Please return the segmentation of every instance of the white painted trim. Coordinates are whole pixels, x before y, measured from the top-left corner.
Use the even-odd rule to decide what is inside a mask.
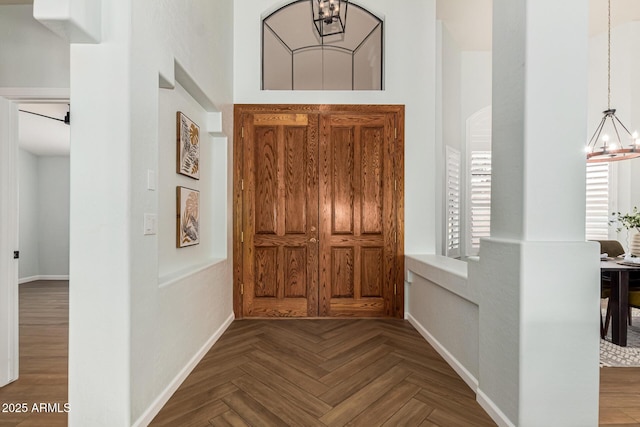
[[[478,391],[478,381],[451,353],[409,313],[407,313],[406,318],[423,337],[445,360],[472,390],[475,394]]]
[[[7,366],[0,367],[0,386],[19,377],[19,322],[18,289],[19,277],[18,260],[12,259],[13,252],[19,248],[18,233],[18,172],[17,168],[18,158],[18,125],[19,119],[18,102],[68,102],[70,97],[70,88],[0,87],[0,166],[0,233],[3,237],[0,241],[0,316],[0,351],[8,356]]]
[[[222,335],[234,320],[234,315],[232,312],[225,321],[215,332],[177,375],[174,380],[169,383],[165,389],[154,401],[147,409],[132,425],[132,427],[147,426],[159,412],[182,383]]]
[[[412,274],[415,274],[439,286],[478,306],[479,297],[477,288],[470,285],[468,279],[468,262],[463,261],[441,255],[425,254],[405,254],[405,280],[409,283],[413,281]]]
[[[516,427],[508,418],[494,403],[489,397],[478,388],[476,392],[476,399],[479,404],[498,426],[503,427]]]
[[[69,275],[37,275],[28,277],[22,278],[20,278],[18,283],[20,284],[27,283],[40,280],[45,281],[56,281],[69,280]]]
[[[70,88],[41,88],[19,87],[14,88],[10,87],[0,87],[0,96],[10,100],[25,102],[68,102],[70,98]]]
[[[159,277],[158,281],[159,287],[166,287],[176,283],[184,280],[190,277],[214,266],[222,262],[226,261],[226,258],[215,258],[204,263],[186,268],[175,272],[169,273]]]
[[[7,99],[0,97],[0,236],[0,294],[0,362],[0,387],[17,379],[19,371],[19,347],[18,290],[17,286],[18,278],[18,260],[13,258],[13,252],[19,249],[18,234],[18,173],[17,169],[18,153],[18,109],[17,104]]]
[[[54,33],[71,43],[83,43],[100,44],[102,37],[102,5],[100,1],[46,0],[33,0],[33,17]]]
[[[214,112],[218,112],[218,110],[213,102],[202,88],[188,71],[182,65],[177,59],[174,59],[174,71],[175,81],[181,85],[202,107],[206,111],[209,113]]]

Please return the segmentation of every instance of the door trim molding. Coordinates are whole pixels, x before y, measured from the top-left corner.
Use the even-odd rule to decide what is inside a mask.
[[[13,251],[19,250],[18,233],[18,125],[18,108],[17,104],[5,98],[0,98],[0,228],[0,276],[0,387],[18,379],[19,357],[18,277],[18,260],[14,259]]]
[[[242,123],[242,115],[247,114],[279,112],[277,113],[317,114],[342,112],[347,113],[396,113],[394,162],[396,205],[396,249],[395,282],[394,317],[404,318],[404,109],[404,105],[343,105],[315,104],[234,104],[233,180],[233,307],[236,319],[241,319],[243,315],[243,252],[242,234],[243,226],[242,220],[243,204],[243,157],[244,145]]]
[[[18,88],[0,87],[0,236],[0,304],[0,362],[0,386],[16,380],[19,375],[19,306],[18,302],[19,260],[13,258],[13,252],[19,249],[18,216],[18,165],[19,143],[18,127],[19,121],[18,104],[28,102],[69,103],[69,88],[44,88],[30,87]]]

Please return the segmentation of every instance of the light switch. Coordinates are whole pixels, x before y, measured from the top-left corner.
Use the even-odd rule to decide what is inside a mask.
[[[156,174],[154,170],[148,170],[147,177],[147,189],[150,190],[155,191],[156,189]]]
[[[144,235],[153,235],[157,234],[157,218],[156,214],[144,214]]]

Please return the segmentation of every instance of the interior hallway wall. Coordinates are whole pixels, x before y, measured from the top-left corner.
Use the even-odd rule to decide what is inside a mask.
[[[79,17],[80,22],[64,21],[63,25],[88,26],[101,39],[96,43],[71,43],[71,114],[75,123],[70,132],[74,144],[71,174],[71,270],[70,306],[69,381],[70,425],[114,426],[146,425],[198,360],[233,319],[232,305],[231,216],[230,142],[225,135],[232,135],[233,5],[232,0],[179,2],[149,0],[130,3],[117,0],[103,0],[97,9],[92,1],[73,3],[85,5],[87,14]],[[165,197],[167,179],[176,175],[175,168],[165,169],[159,160],[160,145],[176,137],[175,127],[159,120],[175,122],[175,112],[184,108],[192,110],[200,128],[200,143],[209,147],[213,161],[204,160],[200,167],[208,169],[197,184],[202,202],[216,208],[200,220],[211,226],[202,225],[202,248],[183,248],[179,256],[205,248],[205,259],[199,258],[195,264],[181,263],[161,272],[159,254],[169,232],[175,236],[175,227],[157,224],[158,217],[176,214],[175,199]],[[160,107],[160,91],[178,91],[181,84],[195,101],[168,96],[168,105]],[[56,6],[39,10],[41,22],[57,22]],[[155,215],[157,232],[145,235],[144,216]],[[163,113],[173,110],[170,119]]]
[[[19,152],[19,248],[21,255],[19,262],[19,280],[22,282],[40,275],[39,260],[39,215],[38,211],[39,201],[39,197],[38,160],[36,156],[27,151],[20,149]]]
[[[69,272],[69,211],[70,195],[69,188],[70,158],[59,156],[40,156],[38,160],[39,196],[38,219],[39,247],[39,272],[41,276],[68,276]]]
[[[19,160],[17,143],[18,137],[18,99],[65,99],[69,96],[69,44],[50,32],[33,18],[31,11],[33,5],[1,5],[0,10],[0,164],[0,197],[3,201],[0,205],[0,226],[2,238],[0,242],[0,299],[3,303],[0,309],[0,373],[0,385],[18,377],[18,300],[16,284],[19,276],[19,260],[13,258],[13,253],[19,246],[18,196]]]
[[[221,0],[214,2],[204,0],[182,3],[168,1],[144,0],[132,4],[131,86],[137,88],[130,97],[131,117],[137,118],[131,122],[130,219],[132,226],[129,239],[131,256],[135,261],[131,271],[131,352],[130,357],[131,423],[143,423],[160,408],[161,399],[168,399],[170,392],[225,329],[233,318],[232,299],[232,252],[231,241],[233,98],[233,0]],[[200,180],[176,174],[176,111],[182,111],[200,127]],[[185,248],[176,248],[176,185],[200,190],[200,218],[201,244]],[[144,236],[140,226],[145,213],[156,213],[159,220],[158,236]],[[147,170],[155,170],[158,178],[156,191],[147,191]]]
[[[67,279],[69,272],[69,157],[50,156],[37,156],[21,148],[19,152],[19,234],[20,244],[19,277],[20,283],[43,279]]]
[[[32,5],[5,5],[0,7],[0,28],[2,32],[0,39],[0,88],[5,87],[44,87],[69,88],[69,44],[64,40],[53,33],[33,18]]]

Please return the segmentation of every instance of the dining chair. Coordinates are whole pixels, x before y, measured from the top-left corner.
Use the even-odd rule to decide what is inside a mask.
[[[625,253],[623,246],[618,240],[596,240],[600,245],[600,253],[605,254],[606,253],[608,257],[614,258]],[[601,299],[609,299],[611,292],[611,275],[608,271],[601,273]],[[602,314],[600,314],[600,326],[601,338],[604,338],[607,334],[611,317],[611,310],[610,303],[608,300],[604,320]]]
[[[628,299],[629,297],[629,325],[631,325],[631,307],[640,309],[640,288],[636,288],[634,289],[630,289]]]
[[[600,245],[600,253],[602,254],[606,253],[609,257],[614,258],[624,254],[625,250],[620,242],[616,240],[596,240]]]

